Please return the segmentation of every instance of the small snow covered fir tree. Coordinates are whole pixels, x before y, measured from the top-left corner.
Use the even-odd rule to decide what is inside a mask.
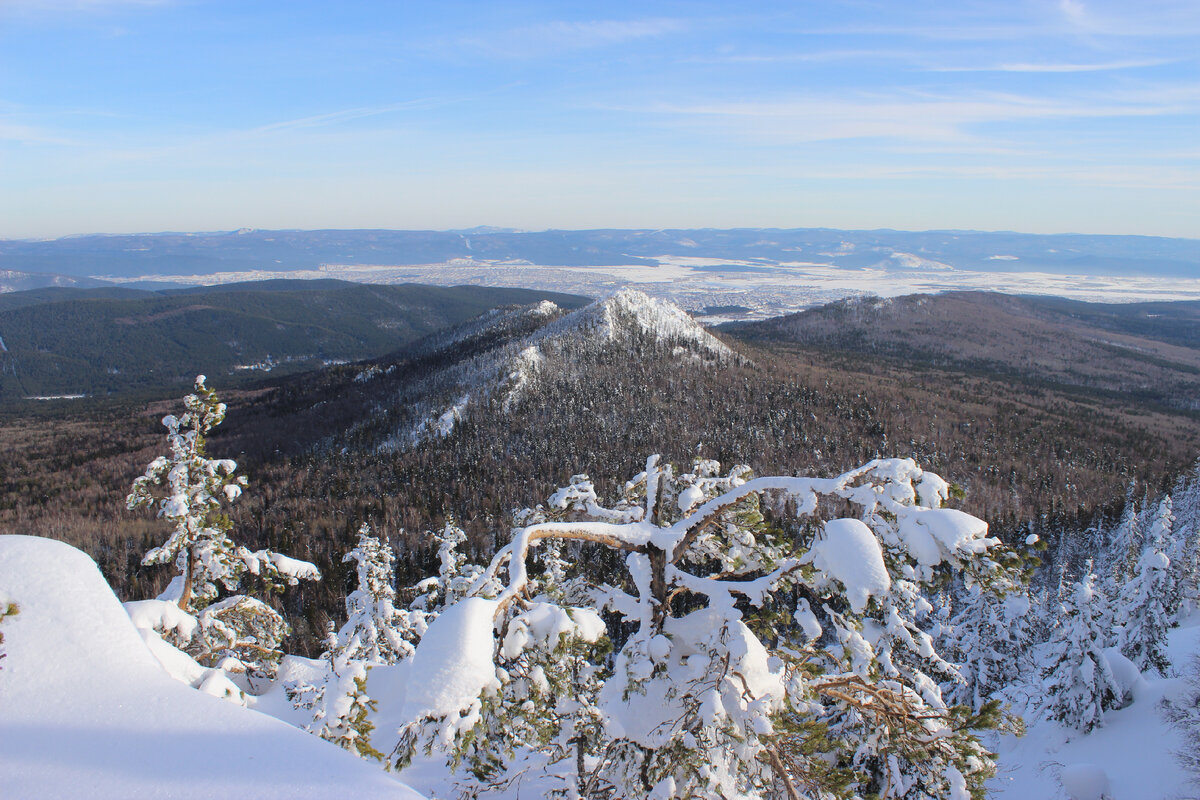
[[[317,685],[289,686],[288,694],[297,708],[312,709],[313,720],[306,726],[307,730],[364,758],[382,760],[384,756],[371,745],[370,738],[375,726],[370,717],[377,704],[366,693],[367,673],[370,665],[351,656],[354,640],[342,641],[334,631],[331,622],[321,659],[325,666],[324,675]]]
[[[1044,698],[1043,707],[1050,718],[1086,734],[1101,724],[1103,711],[1124,706],[1125,698],[1103,651],[1109,644],[1104,606],[1106,599],[1095,589],[1095,579],[1089,562],[1086,573],[1080,582],[1074,584],[1062,599],[1058,614],[1059,623],[1044,648],[1040,665]]]
[[[389,543],[371,534],[369,526],[363,523],[359,531],[357,544],[342,560],[356,563],[357,587],[346,599],[347,621],[336,637],[345,649],[347,658],[372,664],[393,664],[412,653],[414,645],[404,637],[410,625],[407,612],[397,609],[395,605],[396,594],[394,584],[394,554]]]
[[[1189,475],[1180,478],[1171,495],[1174,520],[1169,552],[1171,576],[1174,596],[1178,598],[1179,606],[1176,610],[1176,619],[1181,619],[1200,607],[1200,461]]]
[[[446,521],[441,530],[427,533],[430,540],[438,544],[438,575],[420,582],[415,588],[417,597],[412,604],[412,611],[428,613],[430,620],[442,609],[459,601],[472,591],[477,595],[495,596],[502,588],[501,583],[492,576],[483,585],[475,586],[486,568],[469,562],[467,556],[460,551],[467,539],[466,532],[451,519]]]
[[[1029,639],[1029,625],[1027,619],[1031,606],[1029,595],[1018,590],[1005,597],[1000,597],[978,586],[965,591],[951,622],[952,632],[948,655],[958,666],[961,682],[954,683],[948,698],[980,712],[997,691],[1018,682],[1026,672],[1025,653]]]
[[[1169,496],[1160,501],[1146,535],[1145,547],[1138,562],[1137,572],[1123,586],[1116,621],[1121,627],[1121,650],[1141,670],[1152,668],[1165,677],[1170,665],[1165,652],[1167,634],[1179,605],[1179,598],[1169,569],[1170,563],[1165,553],[1171,535],[1172,523],[1171,500]]]
[[[269,604],[237,592],[247,574],[258,576],[272,590],[295,584],[301,579],[317,579],[321,576],[314,565],[268,550],[251,551],[235,543],[229,535],[232,525],[224,507],[238,499],[247,483],[244,477],[234,475],[237,465],[233,460],[208,458],[205,435],[224,420],[226,408],[200,374],[195,380],[195,393],[184,397],[185,414],[163,418],[170,453],[152,460],[144,474],[135,480],[126,502],[130,509],[151,508],[174,526],[166,542],[150,550],[142,560],[144,565],[173,564],[179,573],[159,599],[176,603],[180,609],[196,617],[195,635],[188,641],[174,641],[206,666],[222,665],[254,675],[272,675],[280,654],[278,647],[289,630],[285,621]],[[170,639],[174,631],[162,631]]]
[[[714,461],[699,461],[683,475],[653,456],[612,505],[602,505],[588,476],[575,476],[544,505],[517,513],[512,542],[500,550],[459,602],[445,608],[431,624],[412,657],[411,669],[424,680],[409,687],[402,716],[409,719],[396,754],[402,766],[418,747],[444,750],[473,777],[472,791],[495,790],[536,770],[559,779],[561,796],[729,798],[868,796],[903,798],[981,797],[993,760],[970,731],[999,722],[994,705],[980,715],[944,702],[938,681],[955,674],[922,626],[931,614],[923,595],[958,570],[967,584],[1002,590],[1017,583],[1018,558],[987,535],[987,524],[962,512],[939,508],[948,495],[948,484],[906,459],[879,459],[835,478],[753,477],[745,466],[723,473]],[[553,543],[541,564],[530,553]],[[783,529],[768,521],[768,512],[790,524]],[[493,591],[503,569],[508,583]]]
[[[1134,486],[1132,482],[1127,489],[1125,506],[1121,519],[1112,533],[1112,537],[1107,550],[1107,570],[1102,570],[1105,585],[1121,586],[1135,573],[1144,542],[1144,532],[1142,528],[1142,521],[1134,500]]]

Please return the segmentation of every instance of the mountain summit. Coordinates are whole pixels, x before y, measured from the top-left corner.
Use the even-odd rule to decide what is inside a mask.
[[[634,289],[623,289],[607,298],[593,303],[567,315],[545,327],[540,338],[551,339],[574,334],[595,339],[601,342],[619,342],[647,341],[679,347],[718,359],[725,359],[732,355],[732,351],[678,306],[668,301],[658,300]]]
[[[676,305],[627,288],[568,314],[549,301],[511,310],[497,310],[417,344],[408,355],[417,357],[404,364],[375,365],[355,378],[365,382],[399,369],[411,376],[400,384],[386,408],[388,413],[409,417],[409,424],[400,424],[379,446],[385,449],[407,448],[428,438],[448,436],[470,408],[494,403],[500,413],[509,413],[545,374],[564,375],[623,360],[668,360],[692,366],[711,367],[729,361],[735,354]]]

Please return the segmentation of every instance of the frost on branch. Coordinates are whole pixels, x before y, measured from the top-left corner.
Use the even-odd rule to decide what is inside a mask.
[[[251,551],[235,543],[229,535],[232,525],[224,509],[239,498],[247,482],[243,476],[233,476],[238,464],[230,459],[214,459],[207,457],[205,436],[224,419],[226,408],[200,375],[195,380],[195,393],[184,397],[185,414],[163,418],[170,455],[155,458],[133,485],[127,500],[128,509],[150,508],[174,527],[166,542],[146,553],[143,565],[173,564],[179,573],[159,599],[176,603],[180,609],[196,617],[200,624],[192,637],[185,640],[175,631],[162,630],[168,641],[184,649],[207,667],[222,665],[255,676],[272,676],[280,654],[278,648],[289,629],[284,619],[265,602],[237,593],[247,573],[259,577],[270,590],[321,577],[315,565],[268,550]]]
[[[475,579],[467,599],[443,612],[417,648],[413,663],[446,687],[436,698],[409,699],[412,718],[399,756],[402,763],[419,744],[447,751],[453,764],[465,763],[478,791],[498,788],[535,769],[560,779],[563,796],[822,797],[834,793],[916,798],[979,795],[994,763],[970,731],[998,723],[995,703],[979,711],[946,705],[939,685],[957,678],[956,668],[938,654],[926,629],[932,609],[924,595],[957,571],[967,586],[997,592],[1017,584],[1018,559],[988,535],[985,522],[941,506],[949,486],[908,459],[877,460],[835,478],[755,477],[743,466],[724,473],[714,461],[699,461],[684,475],[652,456],[611,505],[603,503],[588,475],[576,475],[544,505],[518,512],[511,541]]]

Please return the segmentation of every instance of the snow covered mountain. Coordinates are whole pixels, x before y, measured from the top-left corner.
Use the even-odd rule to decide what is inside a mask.
[[[404,449],[431,438],[448,436],[472,408],[492,407],[500,413],[508,413],[530,392],[535,390],[543,374],[585,370],[607,358],[665,359],[692,368],[710,369],[735,359],[734,352],[677,306],[628,288],[568,314],[549,301],[517,309],[492,311],[457,328],[438,334],[408,350],[408,363],[375,364],[355,374],[355,382],[366,383],[403,375],[391,392],[384,391],[376,406],[376,412],[356,430],[379,432],[380,416],[394,417],[398,422],[375,446],[385,450]]]

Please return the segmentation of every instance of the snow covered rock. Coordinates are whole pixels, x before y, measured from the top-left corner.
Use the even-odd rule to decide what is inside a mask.
[[[33,537],[5,535],[0,536],[0,587],[21,606],[21,614],[5,622],[7,657],[0,666],[0,790],[6,800],[38,800],[55,797],[124,798],[179,798],[252,797],[258,800],[342,797],[405,799],[420,797],[414,791],[340,749],[270,717],[203,694],[175,680],[161,666],[89,557],[64,543]]]
[[[470,411],[495,400],[506,413],[537,390],[542,375],[547,372],[588,369],[584,362],[607,347],[616,346],[627,350],[630,358],[651,358],[650,347],[659,351],[652,356],[706,366],[725,364],[736,358],[731,350],[677,305],[625,288],[611,296],[567,313],[548,302],[516,311],[491,311],[451,332],[432,337],[412,353],[428,357],[441,352],[448,362],[428,375],[405,385],[395,401],[399,405],[410,403],[416,421],[391,436],[380,446],[382,450],[401,449],[453,434],[458,423],[469,415]],[[454,353],[465,348],[473,353],[465,358]]]
[[[1104,769],[1093,764],[1079,763],[1065,766],[1060,772],[1060,781],[1068,797],[1072,800],[1112,800],[1112,791],[1110,781]]]

